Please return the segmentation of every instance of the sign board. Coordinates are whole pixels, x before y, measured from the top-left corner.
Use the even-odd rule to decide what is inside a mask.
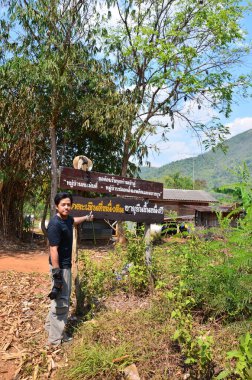
[[[96,172],[86,172],[82,170],[75,169],[64,167],[60,168],[60,187],[63,189],[70,189],[94,192],[108,194],[125,195],[148,199],[163,199],[163,185],[162,183],[147,181],[139,179],[118,176]]]
[[[73,203],[71,213],[72,216],[82,216],[88,214],[91,210],[95,219],[105,219],[119,221],[130,221],[152,223],[162,223],[164,219],[164,208],[152,202],[138,200],[129,198],[111,197],[86,198],[79,196],[73,196]]]

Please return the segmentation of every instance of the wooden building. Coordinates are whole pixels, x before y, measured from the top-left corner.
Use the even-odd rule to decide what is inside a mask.
[[[203,190],[166,189],[164,191],[163,200],[157,201],[165,207],[165,224],[174,221],[174,218],[169,216],[170,211],[175,211],[177,215],[176,222],[178,224],[185,222],[194,222],[195,226],[208,228],[209,227],[215,227],[219,225],[217,213],[221,213],[223,217],[225,217],[236,208],[236,205],[221,206],[217,200],[209,193]],[[230,226],[237,226],[238,219],[241,213],[236,213],[231,219]]]
[[[165,219],[169,218],[171,212],[176,212],[177,216],[179,220],[190,220],[194,219],[195,215],[195,210],[200,206],[211,206],[219,202],[210,194],[203,190],[195,190],[173,189],[164,189],[163,195],[163,199],[159,200],[155,200],[158,204],[163,206],[165,210]]]
[[[219,223],[217,213],[220,213],[222,217],[226,217],[230,212],[235,210],[236,209],[236,205],[230,206],[232,205],[227,205],[229,206],[219,206],[215,207],[211,206],[198,206],[195,210],[195,225],[197,226],[210,227],[215,227],[219,226]],[[242,214],[243,213],[239,211],[239,212],[233,214],[230,219],[230,226],[235,227],[237,227],[238,221]]]

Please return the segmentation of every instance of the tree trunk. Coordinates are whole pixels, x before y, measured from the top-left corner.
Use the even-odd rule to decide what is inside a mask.
[[[154,289],[154,277],[152,267],[152,253],[151,234],[150,225],[149,223],[145,223],[145,226],[144,237],[146,249],[145,252],[145,262],[149,272],[149,282],[150,290],[153,291]]]
[[[52,123],[50,127],[50,134],[51,154],[51,185],[50,206],[50,216],[53,217],[56,213],[55,209],[54,198],[57,192],[58,184],[58,178],[57,171],[58,167],[57,158],[56,134],[56,127],[54,123]]]
[[[124,223],[126,223],[122,221],[118,221],[117,224],[117,243],[122,244],[126,244],[127,240],[125,236]]]
[[[3,187],[0,193],[0,231],[2,237],[20,238],[22,237],[23,223],[23,210],[24,196],[26,189],[25,184],[18,181],[8,181],[8,183],[3,183]]]
[[[128,165],[129,159],[129,141],[127,140],[125,140],[124,147],[124,149],[122,163],[121,176],[126,176],[127,174]]]

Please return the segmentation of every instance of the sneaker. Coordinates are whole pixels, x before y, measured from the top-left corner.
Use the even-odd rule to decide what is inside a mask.
[[[67,336],[67,335],[63,337],[61,341],[61,344],[68,343],[72,342],[73,338],[71,336]]]

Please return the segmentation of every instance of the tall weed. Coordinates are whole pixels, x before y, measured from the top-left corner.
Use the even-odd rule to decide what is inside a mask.
[[[252,271],[251,250],[234,250],[230,252],[234,247],[226,245],[224,247],[223,242],[210,242],[202,241],[197,238],[195,238],[180,248],[180,264],[184,270],[180,273],[186,282],[189,291],[195,300],[195,307],[202,309],[206,318],[210,316],[221,317],[232,320],[246,316],[251,315],[252,301]],[[177,256],[175,260],[177,264]]]
[[[93,317],[93,314],[98,305],[101,298],[106,295],[111,288],[113,288],[115,281],[115,275],[114,277],[112,262],[108,256],[106,261],[104,259],[102,264],[97,261],[91,259],[88,251],[80,251],[80,256],[79,258],[82,268],[80,272],[80,281],[81,289],[84,295],[84,302],[88,313],[85,317]]]
[[[128,243],[127,242],[126,255],[127,263],[129,266],[129,286],[132,291],[138,294],[142,294],[148,292],[152,279],[153,261],[150,266],[146,264],[146,244],[144,238],[144,233],[143,229],[139,230],[137,234],[127,231],[126,235]]]
[[[109,372],[111,376],[115,372],[117,373],[118,371],[127,365],[132,363],[133,357],[130,347],[126,344],[114,345],[105,345],[101,343],[92,343],[92,345],[84,345],[75,348],[74,356],[75,364],[71,369],[67,371],[67,379],[88,379],[95,378],[96,375],[104,373],[104,379],[105,377],[105,373]],[[116,361],[119,357],[121,360]]]

